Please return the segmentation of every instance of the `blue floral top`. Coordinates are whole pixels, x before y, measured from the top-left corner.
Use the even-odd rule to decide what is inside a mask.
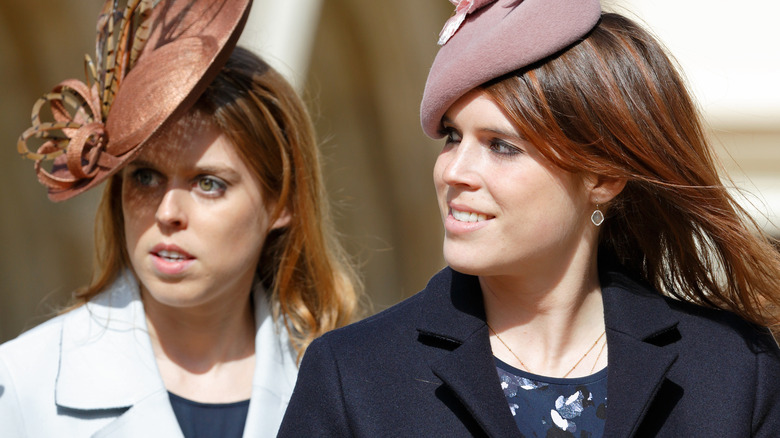
[[[601,437],[603,434],[607,402],[607,368],[592,375],[578,378],[555,378],[535,375],[513,367],[495,358],[498,373],[503,391],[521,434],[525,437],[577,437],[584,438]]]

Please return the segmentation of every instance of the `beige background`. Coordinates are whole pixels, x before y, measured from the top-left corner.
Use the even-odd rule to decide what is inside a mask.
[[[419,127],[418,110],[427,70],[434,56],[438,31],[453,9],[446,0],[322,0],[310,0],[318,12],[293,33],[307,36],[310,56],[298,63],[295,79],[312,109],[326,157],[327,186],[338,211],[338,224],[350,251],[360,263],[374,310],[381,309],[421,289],[431,274],[443,266],[440,252],[441,230],[431,179],[431,168],[440,145],[426,138]],[[32,162],[21,160],[15,150],[16,138],[28,125],[32,102],[64,78],[83,79],[83,55],[94,51],[94,22],[101,0],[3,0],[0,4],[0,90],[2,94],[0,130],[0,343],[46,319],[64,303],[72,290],[88,281],[91,270],[92,222],[99,189],[60,204],[49,203],[32,170]],[[752,32],[738,50],[706,52],[718,29],[728,29],[737,41],[740,36],[729,16],[721,14],[708,20],[693,20],[690,9],[667,15],[658,11],[675,7],[667,1],[636,1],[614,2],[639,13],[657,30],[668,29],[662,36],[672,49],[701,55],[685,67],[720,80],[696,82],[694,87],[709,118],[712,132],[727,168],[756,196],[749,198],[772,220],[778,209],[780,157],[780,98],[773,102],[780,89],[775,83],[780,71],[774,63],[780,38],[773,29],[758,35],[750,22],[742,24]],[[755,15],[774,5],[767,1],[750,0],[739,5]],[[739,86],[747,81],[732,75],[750,71],[752,63],[758,67],[749,88]],[[734,14],[734,6],[711,1],[697,3]],[[758,38],[773,46],[773,53],[749,45]],[[729,53],[740,55],[736,63],[727,61]],[[725,89],[730,92],[712,97],[711,91]],[[776,232],[775,226],[763,220],[769,231]],[[691,58],[679,57],[684,65]]]

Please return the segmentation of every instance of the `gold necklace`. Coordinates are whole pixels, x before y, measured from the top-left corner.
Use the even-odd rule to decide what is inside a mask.
[[[515,358],[527,372],[534,374],[528,367],[501,338],[495,330],[486,322],[489,329],[496,337],[499,341]],[[562,376],[562,378],[566,378],[584,359],[595,347],[601,339],[605,334],[605,331],[603,331],[596,340],[584,354],[580,358],[572,367],[571,369]],[[597,358],[597,361],[606,345],[606,341],[601,349]],[[591,371],[592,372],[595,368],[595,362]]]
[[[601,356],[606,346],[606,342],[604,342],[601,347],[599,352],[596,358],[590,371],[591,375],[594,372],[595,368],[598,363],[599,359]]]

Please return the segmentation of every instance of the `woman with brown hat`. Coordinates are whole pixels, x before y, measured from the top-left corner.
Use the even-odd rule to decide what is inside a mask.
[[[549,436],[771,437],[780,432],[780,351],[767,327],[776,326],[780,287],[780,255],[732,198],[720,180],[695,107],[673,62],[654,38],[628,18],[601,10],[598,0],[461,0],[441,36],[441,47],[431,69],[420,109],[425,134],[446,140],[432,172],[445,231],[443,252],[449,266],[434,276],[422,293],[363,322],[324,335],[308,348],[293,396],[279,436]]]
[[[33,126],[20,137],[19,151],[36,161],[35,170],[54,201],[64,200],[105,181],[106,185],[97,220],[97,272],[91,284],[77,294],[72,309],[0,347],[0,437],[105,436],[275,436],[296,379],[298,359],[312,338],[349,321],[356,304],[357,283],[330,226],[311,121],[295,91],[281,76],[249,51],[233,47],[251,6],[249,0],[175,1],[135,2],[123,13],[112,9],[110,0],[99,18],[98,67],[93,67],[93,87],[74,80],[64,82],[34,106]],[[32,152],[27,146],[39,138],[41,146]],[[47,113],[55,120],[41,121]]]

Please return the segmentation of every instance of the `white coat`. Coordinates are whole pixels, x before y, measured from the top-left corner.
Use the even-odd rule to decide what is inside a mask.
[[[154,358],[137,281],[128,270],[112,286],[85,305],[57,317],[0,346],[0,437],[183,437]],[[267,299],[259,286],[254,292],[256,331],[256,364],[251,398],[244,433],[245,437],[275,437],[298,375],[295,356],[285,330],[275,324]]]

